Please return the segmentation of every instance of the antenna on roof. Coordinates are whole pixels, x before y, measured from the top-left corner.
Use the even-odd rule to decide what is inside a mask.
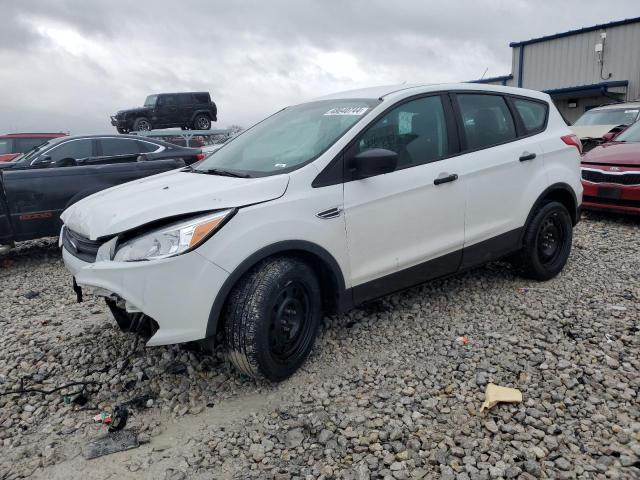
[[[481,81],[485,76],[488,71],[488,67],[487,67],[484,72],[480,78]]]

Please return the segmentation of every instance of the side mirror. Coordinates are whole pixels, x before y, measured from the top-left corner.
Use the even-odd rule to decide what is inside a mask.
[[[351,158],[348,167],[353,173],[354,178],[358,179],[362,179],[378,175],[392,172],[396,169],[398,161],[398,154],[390,150],[377,148],[367,150],[357,154]]]
[[[32,161],[30,165],[33,167],[46,167],[51,165],[52,164],[52,160],[50,156],[47,155],[39,157]]]
[[[612,141],[613,139],[617,134],[617,132],[606,132],[602,137],[602,143],[604,143]]]

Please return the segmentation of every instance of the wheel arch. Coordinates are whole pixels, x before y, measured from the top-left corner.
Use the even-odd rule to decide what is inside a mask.
[[[565,183],[555,183],[544,190],[538,197],[530,211],[525,222],[522,235],[521,236],[521,241],[527,226],[528,226],[536,211],[545,203],[549,201],[558,201],[566,207],[571,217],[572,223],[575,226],[579,220],[580,214],[580,210],[578,206],[578,201],[575,193],[571,186]]]
[[[201,109],[193,112],[191,116],[190,122],[192,123],[198,115],[203,114],[207,116],[210,120],[211,121],[215,121],[210,111],[205,109]]]
[[[115,185],[107,183],[101,183],[101,184],[93,186],[89,188],[76,193],[69,200],[65,206],[65,210],[70,207],[74,204],[83,199],[89,196],[111,187]]]
[[[302,259],[312,268],[317,275],[321,286],[323,306],[324,312],[340,312],[349,308],[353,303],[349,293],[346,288],[343,274],[338,263],[332,255],[322,247],[311,242],[299,240],[290,240],[276,243],[263,248],[252,254],[239,265],[228,277],[217,294],[210,311],[205,336],[210,337],[219,332],[222,325],[221,318],[224,307],[233,288],[244,275],[260,262],[271,257],[282,256],[290,256]]]

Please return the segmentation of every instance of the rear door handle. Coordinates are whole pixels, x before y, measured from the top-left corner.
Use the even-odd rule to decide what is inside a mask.
[[[529,153],[525,152],[519,157],[519,161],[522,162],[532,160],[536,158],[536,154],[534,153]]]
[[[458,179],[458,175],[456,174],[453,174],[443,177],[436,178],[433,183],[435,184],[433,185],[439,185],[445,183],[452,182]]]

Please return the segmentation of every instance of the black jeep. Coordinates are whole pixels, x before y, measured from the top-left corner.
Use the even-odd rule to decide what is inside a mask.
[[[149,95],[146,99],[143,107],[119,111],[115,116],[111,116],[111,124],[116,127],[119,133],[127,133],[131,131],[147,131],[159,128],[179,127],[183,129],[207,130],[211,128],[211,121],[217,121],[217,107],[211,100],[209,92],[191,92],[187,93],[166,93]]]

